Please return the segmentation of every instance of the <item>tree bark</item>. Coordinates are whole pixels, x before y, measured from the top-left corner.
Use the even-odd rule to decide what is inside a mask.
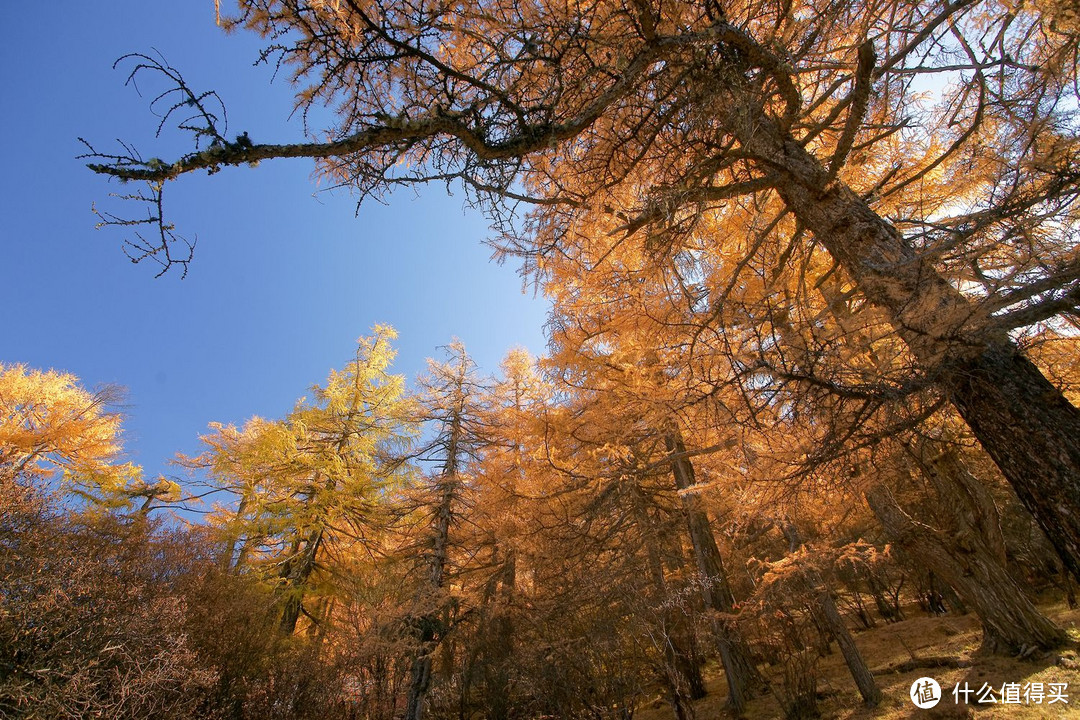
[[[953,588],[976,613],[983,624],[985,650],[1013,654],[1052,649],[1065,640],[1064,633],[1038,611],[1007,572],[988,551],[979,549],[957,554],[940,538],[935,530],[913,519],[903,511],[887,488],[877,484],[866,493],[867,500],[892,540],[909,556],[918,558]]]
[[[488,608],[488,629],[489,635],[486,639],[488,649],[485,660],[485,683],[487,714],[488,720],[506,720],[510,715],[510,664],[514,646],[514,631],[512,619],[510,615],[516,580],[516,559],[511,550],[497,581],[498,588]]]
[[[819,595],[819,606],[826,623],[840,648],[846,664],[866,705],[875,706],[881,702],[882,694],[869,668],[866,664],[851,634],[839,613],[828,587],[823,583],[818,589]]]
[[[920,443],[920,450],[926,451],[918,458],[921,469],[934,486],[943,507],[956,526],[955,531],[959,544],[964,547],[977,544],[984,545],[1004,567],[1007,562],[1007,550],[1000,522],[1000,514],[992,496],[983,483],[972,475],[955,448],[947,447],[941,453],[927,442]]]
[[[903,236],[845,184],[835,180],[812,154],[758,107],[734,102],[718,114],[721,121],[747,151],[775,178],[774,186],[794,215],[834,257],[873,305],[883,310],[926,374],[937,382],[1040,525],[1073,575],[1080,578],[1080,413],[1019,350],[1003,330],[994,327],[991,315],[958,292]]]
[[[459,455],[463,441],[463,407],[460,401],[451,412],[446,449],[446,458],[436,485],[440,500],[437,509],[432,536],[432,552],[428,566],[429,578],[425,591],[436,599],[445,582],[450,530],[460,485],[458,474]],[[418,648],[412,667],[406,705],[405,720],[421,720],[423,715],[423,703],[430,685],[432,672],[432,659],[439,637],[435,630],[439,623],[437,609],[429,608],[417,620],[419,627],[417,634]],[[457,389],[460,396],[462,379]]]
[[[693,464],[686,455],[686,447],[680,432],[676,428],[665,435],[665,446],[671,458],[672,474],[681,499],[700,579],[701,593],[706,608],[722,614],[734,613],[734,599],[719,550],[712,532],[708,516],[696,495],[687,491],[696,484]],[[733,624],[714,619],[712,627],[725,673],[729,694],[729,706],[735,713],[741,713],[752,689],[764,687],[765,682],[752,661],[749,648]]]
[[[957,409],[1013,487],[1021,501],[1032,514],[1074,577],[1080,577],[1080,413],[1012,343],[1001,342],[987,347],[978,357],[958,363],[946,378],[949,394]]]
[[[294,543],[294,553],[283,566],[279,575],[285,582],[285,594],[279,628],[284,635],[292,635],[295,631],[303,606],[303,588],[314,571],[316,556],[323,538],[322,529],[312,530],[301,549],[299,538]]]

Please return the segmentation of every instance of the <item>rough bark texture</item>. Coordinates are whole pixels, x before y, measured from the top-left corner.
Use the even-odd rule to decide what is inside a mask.
[[[702,598],[706,607],[718,613],[728,614],[734,612],[734,599],[708,517],[697,496],[690,492],[684,492],[696,484],[693,465],[687,456],[684,441],[675,429],[665,436],[665,445],[672,458],[672,470],[676,487],[680,492],[688,529],[700,578]],[[764,687],[764,681],[751,659],[749,647],[732,624],[715,619],[713,627],[729,690],[729,706],[736,714],[742,711],[752,689]]]
[[[871,671],[865,662],[852,636],[837,609],[831,593],[823,582],[818,589],[821,614],[840,648],[848,668],[867,706],[877,706],[883,697]]]
[[[955,524],[957,542],[962,546],[982,544],[1004,567],[1007,563],[1007,550],[1000,522],[1000,514],[992,495],[983,483],[973,476],[955,448],[947,447],[940,453],[928,443],[922,443],[921,448],[925,451],[920,458],[920,464],[924,473],[931,481],[941,501],[942,507],[946,509]]]
[[[915,520],[905,513],[887,488],[878,484],[867,492],[867,500],[891,539],[908,555],[919,559],[952,587],[979,617],[983,625],[985,648],[990,651],[1012,654],[1025,654],[1038,650],[1048,650],[1061,644],[1065,638],[1063,632],[1039,612],[992,554],[984,549],[956,553],[940,538],[935,530]]]
[[[1080,578],[1080,412],[1025,358],[1003,331],[995,329],[987,313],[964,297],[890,224],[842,182],[832,181],[818,160],[758,108],[735,105],[719,112],[722,121],[748,152],[774,171],[776,189],[799,221],[808,228],[852,278],[870,302],[884,311],[927,375],[936,380],[1042,528],[1069,569]]]
[[[1080,576],[1080,412],[1010,343],[1003,342],[988,346],[978,357],[957,363],[946,378],[948,390],[955,406],[1015,490],[1021,501],[1032,514],[1075,578]]]

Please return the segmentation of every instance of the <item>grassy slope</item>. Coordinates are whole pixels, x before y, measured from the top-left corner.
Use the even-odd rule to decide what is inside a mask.
[[[1044,718],[1080,718],[1080,610],[1068,610],[1063,603],[1041,606],[1044,611],[1069,632],[1070,644],[1047,657],[1029,661],[978,654],[981,631],[975,615],[931,617],[921,615],[916,607],[908,610],[909,619],[858,633],[854,638],[876,676],[885,698],[877,709],[862,708],[861,700],[837,648],[818,665],[818,690],[822,717],[849,720],[898,720],[902,718],[955,718],[972,717],[981,720],[1034,720]],[[956,683],[979,690],[985,682],[999,690],[1004,682],[1068,683],[1069,704],[993,705],[955,705],[952,690]],[[722,707],[727,695],[721,672],[707,672],[709,695],[694,705],[698,720],[725,717]],[[911,684],[924,675],[938,680],[944,696],[936,708],[925,710],[914,707],[908,695]],[[771,694],[751,701],[746,714],[747,718],[783,718],[778,700]],[[672,720],[673,713],[667,704],[658,700],[642,708],[635,715],[635,720]],[[898,670],[905,662],[943,656],[968,667],[936,667]],[[767,667],[764,671],[779,683],[781,669]]]

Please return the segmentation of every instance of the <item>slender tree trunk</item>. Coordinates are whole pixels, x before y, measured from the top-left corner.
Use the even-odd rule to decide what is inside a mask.
[[[988,312],[970,302],[934,269],[891,224],[875,213],[865,201],[840,181],[833,181],[817,159],[759,108],[733,103],[719,113],[719,119],[775,179],[775,187],[791,211],[840,264],[871,303],[884,311],[926,373],[941,387],[1037,521],[1073,575],[1080,578],[1080,410],[1073,406],[1019,350],[1004,331],[995,328]]]
[[[852,593],[855,611],[859,621],[865,629],[871,629],[875,627],[876,623],[867,608],[857,584],[853,587],[849,587]]]
[[[881,702],[882,695],[870,670],[862,656],[851,634],[838,611],[831,593],[823,583],[819,590],[819,605],[823,616],[839,647],[852,676],[866,705],[875,706]]]
[[[488,636],[485,640],[489,647],[485,660],[485,678],[486,702],[489,720],[506,720],[510,714],[510,664],[514,646],[514,630],[510,611],[516,580],[516,561],[512,551],[504,562],[504,566],[497,581],[497,588],[488,609],[489,613]]]
[[[698,674],[697,685],[703,686],[699,667],[688,668],[685,659],[689,653],[681,645],[679,635],[676,630],[679,624],[677,616],[678,610],[672,604],[666,581],[656,530],[647,510],[648,502],[640,485],[634,484],[631,490],[632,513],[639,530],[654,591],[659,623],[657,644],[661,646],[664,662],[663,679],[669,690],[669,701],[676,716],[680,720],[691,717],[693,712],[690,702],[691,686],[695,684],[692,674]]]
[[[846,664],[866,705],[872,707],[878,705],[882,699],[882,694],[869,668],[866,664],[847,626],[836,607],[831,590],[828,585],[817,570],[808,566],[806,571],[811,590],[816,597],[816,615],[821,618],[840,648]],[[797,528],[791,522],[784,522],[784,532],[788,539],[793,553],[804,545]]]
[[[419,626],[417,654],[413,662],[407,699],[406,720],[421,720],[423,713],[423,703],[430,685],[432,670],[432,658],[438,637],[435,631],[438,621],[437,613],[430,609],[418,619]],[[452,516],[452,511],[457,489],[456,460],[454,466],[445,471],[439,481],[441,496],[433,536],[433,548],[429,566],[429,584],[427,589],[432,597],[436,597],[444,584],[449,532]]]
[[[239,524],[247,509],[249,502],[249,497],[245,494],[240,499],[231,524],[226,526],[227,537],[219,562],[219,567],[227,571],[236,571],[240,569],[245,558],[247,541],[240,545],[239,531],[235,530],[235,525]],[[237,552],[238,544],[240,548],[239,556]]]
[[[992,554],[984,550],[954,554],[948,544],[941,539],[933,529],[913,519],[903,511],[887,488],[878,484],[867,492],[867,501],[890,537],[909,556],[921,559],[935,573],[953,587],[965,602],[972,607],[982,622],[984,630],[984,647],[989,651],[1013,654],[1055,648],[1066,638],[1061,630],[1039,612]]]
[[[702,597],[706,608],[722,614],[734,613],[734,598],[707,514],[696,495],[691,492],[680,492],[681,499],[700,579]],[[728,706],[736,713],[742,713],[751,690],[763,687],[765,682],[752,661],[748,645],[732,623],[714,618],[712,627],[725,673],[729,694]],[[672,471],[677,491],[686,491],[696,484],[693,465],[687,456],[685,442],[676,428],[665,435],[665,446],[672,458]]]
[[[439,497],[432,534],[432,550],[428,562],[428,584],[421,592],[438,604],[440,593],[446,582],[450,530],[455,506],[460,489],[459,458],[464,440],[464,368],[461,375],[454,379],[454,404],[449,412],[446,435],[445,459],[435,488]],[[429,607],[417,619],[419,629],[417,633],[418,649],[412,665],[406,705],[405,720],[422,720],[425,698],[431,683],[433,662],[432,657],[438,643],[439,607]]]
[[[897,604],[889,602],[885,596],[885,590],[880,581],[876,576],[872,568],[867,568],[866,573],[867,583],[879,614],[886,622],[895,622],[904,619]]]

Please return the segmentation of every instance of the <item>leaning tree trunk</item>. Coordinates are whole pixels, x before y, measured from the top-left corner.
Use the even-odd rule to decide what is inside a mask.
[[[919,452],[916,459],[921,470],[935,488],[943,507],[953,524],[957,540],[961,547],[983,545],[1001,565],[1007,566],[1007,550],[1000,520],[1000,513],[988,488],[977,478],[973,476],[955,448],[947,446],[941,451],[928,441],[922,441],[918,447]]]
[[[983,548],[955,554],[933,528],[915,520],[906,514],[886,487],[877,484],[867,492],[866,498],[873,511],[882,523],[887,534],[903,552],[914,558],[918,558],[953,588],[980,618],[984,631],[984,648],[989,651],[1011,654],[1051,649],[1061,644],[1065,638],[1064,633],[1039,612],[992,554]]]
[[[872,674],[836,606],[830,588],[818,577],[814,577],[819,583],[814,589],[818,596],[818,605],[821,615],[837,642],[847,666],[866,705],[872,707],[878,705],[882,699],[882,694]]]
[[[671,457],[672,472],[676,487],[680,492],[688,529],[701,582],[701,593],[706,608],[725,615],[734,612],[734,599],[719,550],[712,532],[708,516],[696,495],[687,491],[696,484],[693,465],[686,453],[685,442],[676,428],[665,435],[665,446]],[[733,624],[715,619],[712,624],[729,691],[729,706],[736,713],[741,713],[752,689],[763,687],[765,682],[751,659],[749,647]]]
[[[1080,413],[1019,350],[986,310],[972,303],[937,272],[930,259],[922,258],[894,226],[873,211],[862,198],[837,179],[786,130],[757,107],[733,102],[718,112],[718,118],[767,172],[789,209],[839,263],[870,302],[883,311],[928,376],[936,380],[1046,534],[1068,568],[1080,579]]]
[[[810,588],[817,600],[815,615],[821,619],[837,642],[847,666],[866,705],[872,707],[878,705],[882,699],[882,694],[873,676],[835,604],[831,590],[818,571],[808,564],[805,571]],[[804,545],[801,535],[791,522],[784,522],[783,531],[789,542],[791,552],[795,552]]]

